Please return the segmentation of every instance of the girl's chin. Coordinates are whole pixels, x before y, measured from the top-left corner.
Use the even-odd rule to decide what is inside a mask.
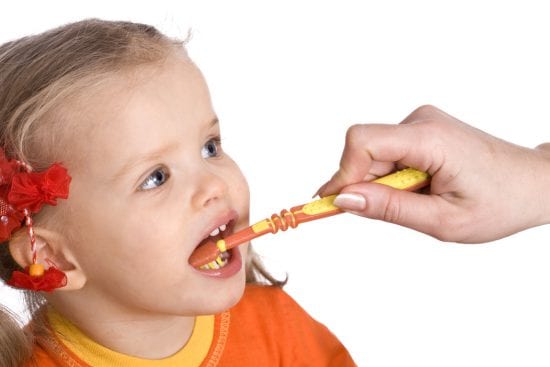
[[[234,284],[230,286],[224,287],[224,289],[215,292],[206,299],[201,310],[200,314],[214,314],[219,313],[225,311],[234,306],[239,302],[243,295],[245,287],[245,281],[243,273],[242,281],[238,284]]]

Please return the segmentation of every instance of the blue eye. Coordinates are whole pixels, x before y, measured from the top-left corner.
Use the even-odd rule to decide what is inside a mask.
[[[169,177],[169,175],[164,168],[158,168],[149,175],[139,187],[140,190],[149,190],[153,189],[162,185],[166,182]]]
[[[219,156],[221,147],[221,143],[220,138],[215,138],[208,140],[204,145],[201,150],[201,156],[206,159],[206,158],[210,158]]]

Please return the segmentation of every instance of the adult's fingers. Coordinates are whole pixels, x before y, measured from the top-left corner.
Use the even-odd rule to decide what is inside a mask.
[[[319,192],[320,196],[324,196],[339,192],[342,188],[348,185],[370,180],[388,173],[393,169],[395,162],[422,170],[431,166],[431,160],[434,152],[424,145],[421,131],[424,126],[416,125],[395,125],[369,124],[367,125],[353,125],[346,134],[346,142],[338,170]]]
[[[379,184],[367,182],[346,186],[335,199],[334,204],[344,210],[368,218],[381,220],[401,225],[430,235],[445,241],[454,240],[452,226],[453,222],[452,207],[442,198],[436,195],[427,195],[395,189]]]

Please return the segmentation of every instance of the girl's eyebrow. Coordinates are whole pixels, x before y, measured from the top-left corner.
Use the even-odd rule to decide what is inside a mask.
[[[125,163],[117,172],[113,177],[111,181],[116,181],[121,177],[125,175],[132,169],[148,162],[158,159],[163,156],[174,151],[178,148],[181,143],[176,141],[162,147],[158,149],[156,149],[141,156],[136,159],[132,159]],[[209,129],[219,123],[219,120],[217,116],[214,116],[210,121],[208,125]]]
[[[127,174],[131,170],[139,166],[154,160],[158,159],[163,156],[176,150],[182,143],[176,141],[147,153],[137,158],[133,158],[126,162],[117,172],[112,179],[114,181]]]

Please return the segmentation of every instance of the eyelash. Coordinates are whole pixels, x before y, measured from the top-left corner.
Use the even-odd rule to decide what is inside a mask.
[[[152,172],[143,182],[139,187],[139,191],[145,191],[152,190],[161,186],[169,179],[170,175],[165,167],[159,167]],[[218,157],[221,153],[221,138],[218,136],[208,140],[201,149],[201,156],[205,159],[213,158]],[[163,181],[157,184],[156,184],[154,180]],[[156,186],[149,187],[151,184]],[[208,146],[208,145],[213,143],[213,145]]]

